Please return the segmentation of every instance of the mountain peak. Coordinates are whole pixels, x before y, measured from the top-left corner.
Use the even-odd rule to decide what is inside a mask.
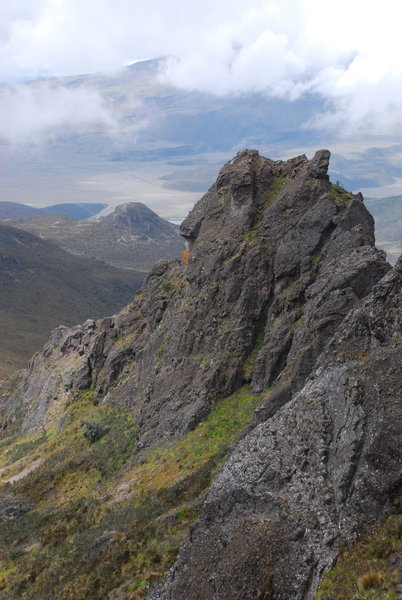
[[[113,222],[114,226],[126,228],[132,233],[136,233],[139,235],[149,235],[154,236],[167,233],[171,235],[176,229],[173,225],[160,217],[152,210],[142,203],[138,202],[129,202],[116,207],[112,214],[102,218],[101,222],[108,223]]]
[[[312,600],[322,574],[332,566],[342,545],[395,510],[398,500],[400,409],[401,260],[391,271],[383,252],[374,247],[373,221],[361,198],[330,182],[327,175],[329,151],[319,151],[310,161],[303,155],[287,161],[273,161],[251,150],[238,153],[220,172],[216,182],[198,203],[181,227],[189,259],[158,262],[132,303],[114,316],[54,330],[43,351],[34,355],[29,368],[3,384],[0,406],[2,445],[5,458],[15,456],[5,483],[19,493],[0,500],[0,517],[22,519],[0,539],[1,556],[17,597],[28,568],[38,577],[29,579],[31,598],[44,598],[43,591],[56,584],[55,598],[73,598],[83,591],[95,598],[128,597],[129,588],[144,591],[172,565],[171,544],[198,513],[198,519],[180,550],[175,567],[160,586],[150,591],[149,600],[291,598],[295,600]],[[54,540],[59,555],[48,549],[27,556],[27,548]],[[36,477],[19,482],[22,467],[36,469]],[[32,510],[33,503],[37,515],[45,507],[44,518],[24,518],[20,513]],[[20,463],[21,453],[33,448],[35,462]],[[53,559],[48,569],[43,566],[44,553]]]
[[[310,173],[318,178],[327,177],[327,173],[328,171],[330,158],[331,154],[329,150],[325,149],[321,149],[315,153],[314,157],[310,162]]]
[[[13,223],[16,227],[29,231],[46,239],[51,239],[70,253],[98,259],[119,268],[134,269],[143,272],[147,272],[159,257],[173,258],[180,255],[182,244],[176,226],[161,218],[144,204],[137,202],[130,202],[116,207],[113,213],[93,220],[79,221],[65,217],[46,215],[42,215],[18,221]]]
[[[109,217],[114,219],[116,221],[120,221],[125,223],[131,225],[148,220],[152,221],[157,220],[158,216],[144,204],[139,202],[128,202],[120,205],[116,207]]]
[[[97,358],[93,357],[92,334],[82,332],[86,341],[81,351],[87,365],[80,375],[84,387],[95,387],[99,396],[109,395],[117,402],[130,400],[142,426],[141,443],[154,443],[160,434],[176,435],[200,420],[216,397],[229,394],[246,380],[256,392],[274,384],[280,376],[283,402],[302,385],[313,362],[344,316],[389,268],[382,253],[374,248],[373,220],[360,197],[331,184],[327,175],[329,152],[321,149],[310,161],[304,155],[285,161],[274,161],[261,156],[254,150],[246,150],[239,153],[222,168],[215,183],[194,207],[179,229],[188,244],[189,264],[174,262],[152,269],[145,287],[128,313],[116,316],[112,329],[122,334],[138,329],[134,347],[118,346],[120,358],[105,351]],[[151,215],[150,226],[160,218],[139,203],[128,203],[103,220],[117,219],[135,228],[138,218]],[[255,351],[252,371],[245,370],[244,362]],[[53,351],[52,356],[62,363],[67,354],[64,349],[61,356]],[[138,358],[127,367],[127,359],[134,353]],[[128,375],[114,388],[123,370]],[[136,402],[145,395],[150,399],[146,404]],[[67,355],[77,349],[74,342]],[[159,358],[154,352],[163,347]],[[44,359],[38,357],[38,370]],[[149,374],[154,370],[155,374],[150,383]],[[72,385],[71,381],[64,384],[66,390]]]
[[[285,161],[274,161],[260,156],[257,150],[242,150],[220,170],[217,180],[210,190],[194,207],[180,227],[180,233],[188,242],[191,249],[198,237],[229,239],[234,235],[242,234],[256,227],[263,236],[263,229],[272,229],[272,218],[277,222],[274,232],[283,235],[285,228],[294,226],[302,214],[311,208],[321,195],[332,190],[327,173],[330,156],[329,150],[319,150],[310,162],[304,154]]]

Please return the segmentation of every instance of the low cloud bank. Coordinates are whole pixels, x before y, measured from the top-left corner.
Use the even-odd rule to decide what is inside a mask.
[[[97,91],[81,87],[71,89],[60,86],[56,87],[49,82],[44,81],[39,84],[31,84],[5,85],[0,90],[0,112],[8,117],[0,120],[0,138],[9,143],[16,144],[27,142],[32,144],[39,143],[61,133],[65,134],[97,129],[106,130],[117,125],[111,109],[107,103]]]
[[[165,80],[179,87],[224,95],[256,92],[292,101],[307,95],[319,96],[325,104],[324,110],[306,125],[310,128],[322,128],[345,135],[358,132],[372,135],[385,134],[399,135],[402,131],[402,64],[400,59],[402,48],[398,16],[402,17],[402,6],[395,0],[385,0],[380,10],[377,3],[357,0],[352,3],[342,0],[331,6],[314,0],[285,0],[281,2],[256,2],[236,17],[229,15],[226,22],[200,33],[189,47],[168,61],[163,75]]]
[[[0,78],[10,81],[23,77],[36,77],[40,75],[65,75],[106,70],[146,57],[171,56],[163,75],[165,81],[178,87],[221,95],[230,95],[257,92],[291,101],[309,95],[316,95],[326,103],[324,110],[309,123],[307,127],[322,128],[343,135],[357,133],[400,135],[402,107],[402,37],[400,33],[402,6],[398,0],[382,0],[381,5],[373,0],[340,0],[331,4],[316,0],[222,0],[186,0],[150,0],[146,3],[134,0],[5,0],[0,7]],[[85,92],[45,92],[48,99],[36,98],[28,87],[24,93],[38,109],[45,105],[50,114],[40,113],[37,124],[27,123],[33,132],[45,129],[57,117],[75,127],[84,122],[108,124],[113,115],[93,93]],[[24,97],[17,98],[15,108],[12,100],[5,100],[9,117],[5,121],[15,121],[2,126],[2,135],[16,139],[23,128]],[[79,94],[85,95],[80,109]],[[9,98],[15,92],[7,91]]]

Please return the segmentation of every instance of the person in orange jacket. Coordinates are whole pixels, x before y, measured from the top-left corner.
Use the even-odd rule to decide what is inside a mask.
[[[185,244],[183,252],[183,260],[185,264],[187,264],[189,259],[189,245],[187,240],[185,243]]]

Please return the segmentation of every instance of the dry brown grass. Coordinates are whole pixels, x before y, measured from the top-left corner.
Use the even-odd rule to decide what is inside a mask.
[[[368,571],[359,577],[357,581],[357,585],[360,592],[369,589],[375,588],[380,586],[382,581],[382,577],[380,573],[372,571]]]

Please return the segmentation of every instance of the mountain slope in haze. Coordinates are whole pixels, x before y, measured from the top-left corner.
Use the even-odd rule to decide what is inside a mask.
[[[265,94],[236,94],[220,96],[174,88],[159,77],[164,60],[147,60],[116,71],[33,81],[20,85],[30,94],[47,97],[47,90],[83,91],[98,94],[115,125],[103,127],[89,125],[78,131],[56,129],[48,139],[45,133],[40,139],[38,152],[27,151],[26,146],[12,147],[2,143],[0,150],[0,176],[4,198],[38,205],[51,203],[90,200],[118,205],[122,198],[134,198],[148,205],[159,214],[170,217],[185,215],[199,197],[193,191],[206,191],[213,182],[217,169],[239,149],[247,146],[256,147],[276,157],[287,157],[301,147],[312,153],[322,137],[322,129],[310,124],[317,123],[317,115],[326,112],[326,108],[318,96],[312,94],[290,101],[269,97]],[[402,176],[402,170],[395,158],[402,148],[393,141],[371,149],[368,142],[356,139],[354,148],[349,138],[344,150],[337,139],[338,155],[333,155],[331,166],[334,181],[338,179],[351,190],[389,185]],[[165,207],[174,206],[173,213]],[[331,133],[326,130],[326,140]]]
[[[84,203],[77,204],[69,203],[54,205],[38,209],[28,205],[12,202],[0,201],[0,219],[21,219],[30,217],[35,215],[50,214],[65,215],[75,219],[85,219],[91,217],[99,212],[106,207],[106,204]]]
[[[118,270],[99,261],[73,256],[51,243],[26,232],[0,224],[0,310],[3,333],[0,340],[0,376],[7,375],[25,365],[34,352],[40,349],[52,329],[61,324],[70,326],[78,321],[89,318],[97,318],[106,313],[115,311],[130,301],[143,280],[143,274],[135,271]]]
[[[38,216],[11,222],[14,226],[30,232],[42,238],[52,240],[68,252],[101,260],[116,267],[146,272],[151,268],[155,261],[161,258],[170,259],[179,256],[182,250],[183,242],[179,235],[175,226],[161,218],[147,207],[141,203],[132,202],[118,206],[112,214],[95,220],[77,221],[67,217],[59,217],[54,215]]]
[[[29,367],[4,383],[0,400],[0,598],[6,600],[131,600],[143,596],[155,600],[312,600],[322,577],[347,543],[397,510],[400,499],[400,379],[402,311],[402,262],[392,269],[374,243],[374,222],[360,194],[354,195],[328,180],[329,151],[321,150],[309,161],[304,155],[285,161],[270,161],[254,151],[242,151],[221,169],[216,181],[183,222],[180,229],[189,249],[189,261],[162,261],[155,265],[134,301],[114,316],[54,330],[42,351],[34,356]],[[396,600],[396,587],[387,596]]]
[[[402,196],[392,196],[381,198],[370,198],[366,199],[366,203],[375,219],[376,240],[379,247],[383,248],[387,253],[389,261],[394,265],[402,252]]]
[[[0,204],[0,219],[21,219],[29,217],[38,214],[38,209],[21,203],[13,202],[2,201]]]

